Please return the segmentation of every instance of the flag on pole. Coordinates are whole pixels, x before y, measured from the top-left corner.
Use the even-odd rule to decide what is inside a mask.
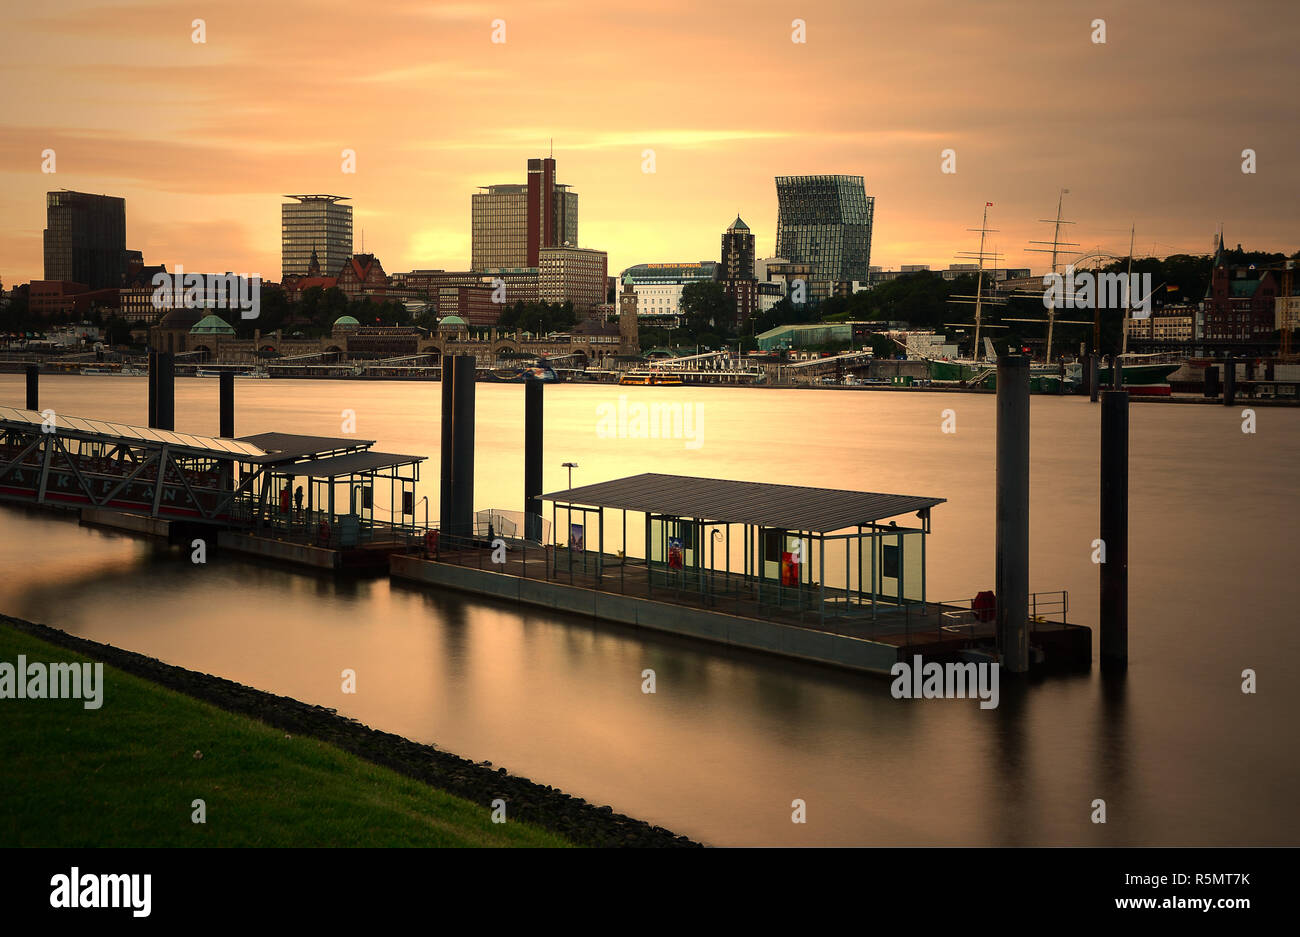
[[[986,207],[992,207],[994,203],[990,202],[986,202]]]

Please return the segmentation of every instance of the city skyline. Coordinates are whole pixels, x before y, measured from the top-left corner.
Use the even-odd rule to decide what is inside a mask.
[[[371,10],[377,41],[352,51],[346,69],[325,70],[319,40],[338,37],[330,16],[304,17],[304,5],[229,7],[206,22],[206,43],[191,43],[191,24],[148,4],[109,12],[89,4],[71,3],[21,22],[24,43],[0,39],[9,68],[39,67],[45,83],[37,95],[13,96],[2,116],[0,211],[11,222],[0,236],[0,278],[8,285],[40,277],[44,192],[62,188],[124,197],[130,203],[127,243],[148,261],[205,269],[279,270],[279,206],[283,191],[349,192],[356,239],[394,270],[468,267],[471,241],[470,196],[490,180],[517,178],[520,158],[553,151],[584,204],[580,246],[608,251],[611,268],[713,257],[718,232],[738,213],[753,227],[759,256],[775,256],[776,175],[861,174],[877,204],[871,263],[889,269],[908,262],[945,266],[967,249],[982,203],[991,200],[1005,266],[1046,266],[1026,251],[1061,187],[1083,246],[1126,252],[1129,227],[1136,223],[1138,254],[1210,253],[1219,224],[1252,249],[1294,251],[1285,205],[1295,204],[1293,101],[1285,96],[1285,29],[1216,34],[1211,15],[1167,21],[1156,10],[1135,10],[1113,20],[1104,45],[1090,40],[1089,15],[995,5],[969,20],[958,7],[933,2],[907,14],[848,11],[817,3],[796,12],[806,23],[807,43],[791,42],[791,10],[759,3],[726,36],[704,36],[673,22],[672,8],[648,23],[619,10],[587,15],[580,38],[569,32],[571,7],[381,6]],[[759,81],[724,117],[709,109],[645,106],[685,95],[740,66],[782,73],[782,82]],[[1197,67],[1180,50],[1210,43],[1238,63],[1228,78]],[[527,82],[558,44],[571,52],[577,66],[540,89]],[[1012,63],[991,69],[986,50],[1027,32],[1036,38]],[[622,44],[666,38],[665,60],[647,68]],[[437,106],[445,117],[435,131],[406,126],[410,108]],[[979,65],[983,83],[977,107],[959,75]],[[1241,85],[1260,89],[1253,107],[1227,106]],[[1242,173],[1240,152],[1257,152],[1258,172]],[[954,149],[957,173],[941,173],[941,153]],[[454,102],[438,91],[453,76],[462,76]],[[344,149],[355,150],[356,174],[340,172]],[[1281,4],[1260,4],[1260,16],[1291,16]],[[56,151],[57,172],[40,172],[45,149]],[[505,43],[490,42],[496,18],[505,20]],[[592,106],[557,108],[576,94]],[[123,40],[106,47],[94,40],[106,32]],[[1144,78],[1141,101],[1124,91]],[[914,23],[925,20],[924,55]],[[651,149],[655,172],[642,172]]]

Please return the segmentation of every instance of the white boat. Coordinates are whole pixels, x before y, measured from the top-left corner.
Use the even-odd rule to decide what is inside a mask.
[[[92,367],[84,367],[80,369],[80,375],[111,375],[119,373],[111,367]]]
[[[255,368],[251,371],[245,372],[234,372],[235,379],[270,379],[269,372],[264,368]],[[216,369],[200,368],[195,371],[197,377],[218,377],[225,371],[222,369]]]

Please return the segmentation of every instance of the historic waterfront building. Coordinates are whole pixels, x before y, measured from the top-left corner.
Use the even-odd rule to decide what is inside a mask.
[[[388,279],[379,260],[372,254],[356,254],[342,265],[337,278],[337,287],[351,300],[365,298],[373,298],[381,302],[387,298]]]
[[[1223,255],[1223,240],[1221,234],[1213,263],[1212,277],[1205,293],[1203,339],[1208,342],[1257,342],[1269,340],[1276,327],[1276,299],[1279,293],[1278,282],[1272,270],[1258,270],[1254,265],[1229,267]]]
[[[658,322],[669,322],[681,314],[681,297],[685,286],[697,281],[717,279],[718,264],[714,261],[702,261],[695,263],[663,264],[638,264],[624,270],[620,277],[626,286],[630,282],[637,296],[637,310],[641,323]]]
[[[812,272],[809,286],[811,298],[820,299],[832,294],[835,284],[858,282],[867,284],[869,276],[871,238],[875,198],[866,196],[863,176],[843,175],[776,176],[778,203],[776,254],[792,262],[810,264]]]
[[[352,256],[353,242],[353,227],[352,206],[339,204],[348,197],[329,195],[290,195],[286,197],[298,202],[281,204],[282,222],[282,278],[292,275],[306,276],[314,253],[318,256],[320,267],[329,275],[335,275]]]
[[[618,317],[620,336],[620,347],[619,354],[624,357],[639,356],[640,350],[638,308],[638,299],[634,284],[629,276],[624,278],[622,290],[618,296]]]

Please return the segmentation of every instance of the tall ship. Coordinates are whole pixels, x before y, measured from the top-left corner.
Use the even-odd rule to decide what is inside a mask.
[[[1045,300],[1046,318],[1004,318],[1002,322],[1041,323],[1046,325],[1045,361],[1030,363],[1030,390],[1039,393],[1081,393],[1087,388],[1082,364],[1079,360],[1053,359],[1053,334],[1055,325],[1093,325],[1095,346],[1099,321],[1096,309],[1092,321],[1060,319],[1054,302],[1050,297]],[[1127,351],[1128,326],[1131,298],[1125,290],[1123,348],[1119,356],[1121,385],[1135,395],[1169,395],[1171,391],[1168,379],[1182,364],[1159,354],[1132,354]],[[992,343],[983,336],[984,359],[926,356],[932,382],[991,389],[996,387],[996,356]],[[971,229],[981,234],[979,251],[964,255],[979,262],[976,294],[970,297],[953,297],[960,302],[974,302],[975,347],[980,348],[982,328],[1006,328],[1001,324],[986,324],[983,320],[984,304],[1005,304],[1004,296],[986,296],[984,290],[985,260],[991,260],[995,265],[999,255],[985,250],[988,214],[991,203],[986,203],[981,229]],[[1061,240],[1062,225],[1074,224],[1062,218],[1063,197],[1070,191],[1062,188],[1055,219],[1043,219],[1044,223],[1054,225],[1053,240],[1030,242],[1047,246],[1028,250],[1051,255],[1051,272],[1057,276],[1064,248],[1078,248],[1078,243]],[[1113,386],[1112,369],[1103,362],[1099,368],[1098,383],[1104,387]],[[1134,235],[1131,231],[1128,281],[1131,273]],[[1017,295],[1043,296],[1039,291],[1017,290]],[[970,323],[946,323],[950,326],[966,327]],[[1086,256],[1096,259],[1103,255],[1092,254]]]

